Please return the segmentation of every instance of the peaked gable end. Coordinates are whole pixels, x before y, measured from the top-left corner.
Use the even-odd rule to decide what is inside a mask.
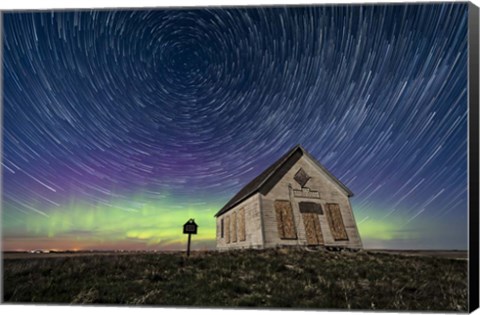
[[[328,178],[336,185],[347,194],[348,198],[354,196],[354,193],[345,185],[337,178],[331,173],[320,163],[311,155],[306,151],[304,151],[305,155],[306,159],[307,158],[325,174],[327,178]]]
[[[215,214],[215,218],[226,212],[249,197],[258,192],[265,196],[280,180],[300,159],[304,155],[307,157],[317,166],[336,184],[343,190],[344,190],[350,198],[354,194],[342,183],[335,177],[322,165],[301,146],[297,145],[250,182],[243,188],[221,209]]]

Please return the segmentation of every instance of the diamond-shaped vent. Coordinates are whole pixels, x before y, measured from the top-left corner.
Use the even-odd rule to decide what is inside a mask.
[[[310,176],[302,169],[304,168],[300,168],[300,170],[295,174],[294,179],[302,186],[300,187],[304,187],[307,182],[310,178]]]

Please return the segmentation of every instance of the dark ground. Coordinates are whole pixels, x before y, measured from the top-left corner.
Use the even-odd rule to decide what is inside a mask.
[[[189,259],[181,253],[68,253],[43,254],[4,253],[4,303],[102,304],[127,304],[205,306],[232,307],[347,309],[458,311],[465,312],[467,308],[467,267],[466,252],[400,251],[341,252],[309,251],[302,249],[279,249],[275,250],[254,250],[223,252],[194,252]]]

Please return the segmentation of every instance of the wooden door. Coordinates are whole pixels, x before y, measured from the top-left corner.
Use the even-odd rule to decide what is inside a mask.
[[[319,219],[317,214],[315,213],[302,213],[302,217],[304,222],[307,242],[307,245],[323,245],[324,243]]]

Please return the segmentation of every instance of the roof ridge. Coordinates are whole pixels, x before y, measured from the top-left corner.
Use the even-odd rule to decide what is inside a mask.
[[[260,187],[274,174],[276,170],[282,166],[290,157],[295,151],[299,149],[304,153],[307,152],[300,146],[302,145],[297,144],[296,146],[291,149],[285,154],[277,160],[278,163],[281,159],[283,161],[277,165],[264,180],[260,183],[259,187]],[[272,164],[272,166],[276,164],[276,162]]]
[[[258,175],[250,181],[225,204],[215,215],[216,217],[225,212],[245,199],[250,196],[258,190],[275,172],[279,168],[291,157],[291,155],[299,149],[304,153],[304,149],[298,144],[297,144],[274,162]],[[260,184],[255,182],[260,181]]]

